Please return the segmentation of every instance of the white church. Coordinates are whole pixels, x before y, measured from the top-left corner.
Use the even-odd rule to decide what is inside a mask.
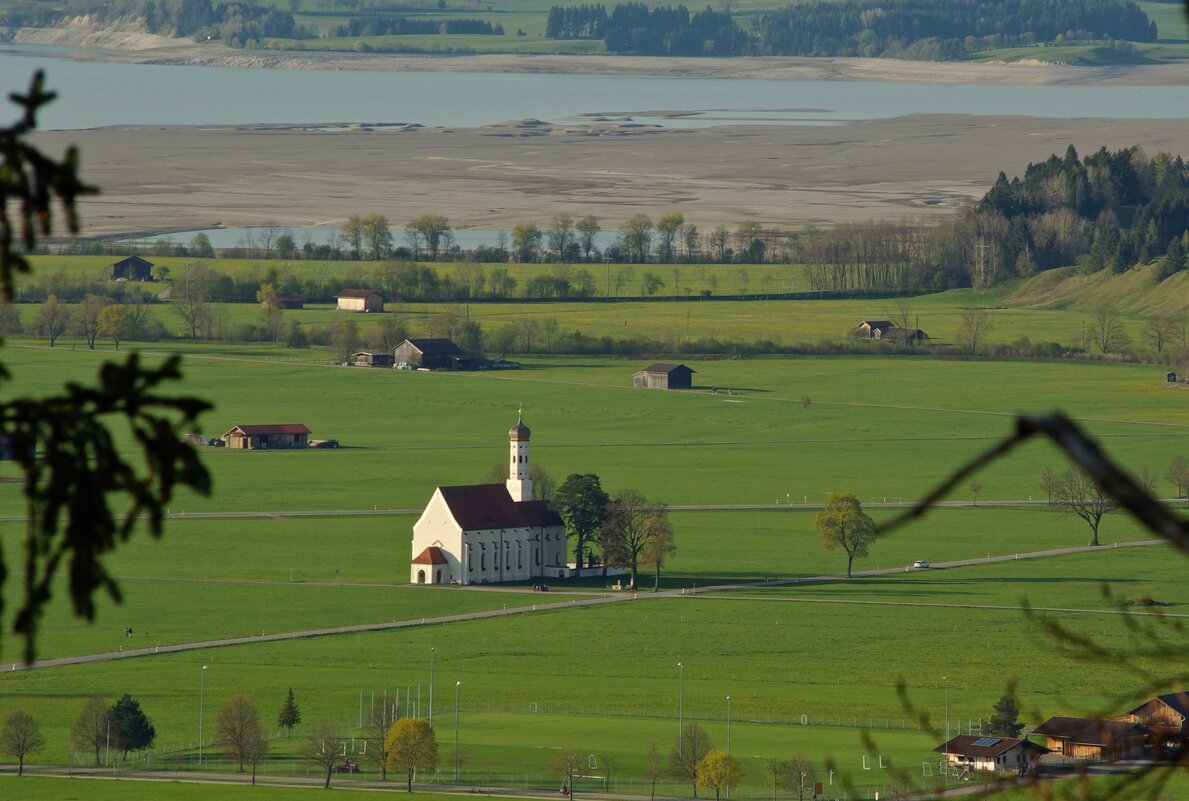
[[[438,487],[413,528],[411,582],[417,584],[469,584],[523,580],[541,577],[564,577],[568,574],[565,526],[560,516],[543,501],[532,501],[532,482],[529,476],[529,449],[530,431],[521,418],[510,430],[510,472],[506,483],[468,486]]]

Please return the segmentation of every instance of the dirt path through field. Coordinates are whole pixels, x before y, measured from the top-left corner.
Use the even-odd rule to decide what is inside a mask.
[[[213,640],[41,660],[29,665],[12,663],[7,671],[32,670],[234,646],[346,634],[386,631],[543,612],[547,612],[617,603],[704,596],[739,590],[796,585],[838,580],[844,577],[839,574],[826,574],[815,576],[791,578],[677,589],[658,592],[615,592],[596,598],[551,600],[529,606],[510,609],[488,610],[452,615],[407,619],[385,623],[353,625]],[[1086,546],[945,562],[935,565],[940,569],[1013,561],[1020,559],[1048,558],[1104,550]],[[904,573],[904,566],[856,572],[855,577],[871,577]],[[1115,548],[1148,547],[1167,544],[1162,540],[1148,540],[1136,542],[1117,544]],[[439,591],[432,588],[423,588],[427,591]],[[1093,612],[1097,610],[1066,610]]]

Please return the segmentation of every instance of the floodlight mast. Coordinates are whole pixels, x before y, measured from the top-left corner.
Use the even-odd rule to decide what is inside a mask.
[[[679,669],[679,705],[678,709],[679,715],[678,750],[679,759],[682,755],[682,741],[683,719],[683,663],[678,661],[677,665]]]
[[[945,765],[946,775],[948,775],[949,763],[949,754],[948,747],[950,740],[949,709],[948,691],[949,683],[948,674],[942,678],[945,683],[945,712],[946,728],[944,752]]]

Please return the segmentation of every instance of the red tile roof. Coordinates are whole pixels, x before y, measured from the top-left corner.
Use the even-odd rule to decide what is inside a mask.
[[[448,564],[448,561],[440,548],[435,546],[431,546],[424,549],[418,556],[411,560],[411,564],[426,564],[430,565],[437,564]]]
[[[538,501],[514,502],[504,484],[478,485],[446,487],[439,488],[456,522],[465,530],[559,526],[564,525],[559,515],[548,507],[546,502]]]
[[[339,292],[336,296],[336,298],[366,298],[372,296],[379,296],[378,292],[371,290],[357,290],[347,289]]]

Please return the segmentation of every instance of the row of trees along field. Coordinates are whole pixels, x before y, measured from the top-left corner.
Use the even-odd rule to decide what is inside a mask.
[[[968,52],[991,47],[1071,41],[1155,42],[1157,26],[1131,0],[1000,0],[908,0],[890,5],[858,0],[823,1],[794,4],[757,18],[755,35],[740,28],[727,13],[709,8],[692,15],[684,5],[651,8],[641,3],[616,4],[609,14],[603,5],[551,6],[545,35],[560,39],[603,39],[608,52],[656,55],[710,55],[897,56],[934,59],[955,59]]]
[[[504,27],[500,24],[478,19],[467,18],[433,19],[418,19],[400,16],[374,16],[352,17],[347,22],[338,24],[333,30],[333,35],[340,37],[357,37],[391,35],[416,35],[459,34],[504,36]]]
[[[435,213],[421,214],[404,226],[403,245],[396,245],[396,235],[388,218],[383,214],[351,215],[325,242],[317,243],[308,234],[300,245],[291,230],[275,224],[266,224],[251,231],[235,246],[219,250],[224,257],[294,260],[380,260],[386,258],[494,263],[609,262],[763,263],[787,261],[796,237],[763,228],[754,220],[743,220],[733,227],[721,224],[704,231],[675,210],[655,219],[641,212],[624,221],[614,240],[600,249],[596,243],[605,232],[601,221],[590,214],[577,219],[566,213],[556,214],[545,226],[532,219],[514,225],[509,236],[501,231],[494,245],[480,245],[466,252],[457,244],[453,225],[447,216]],[[200,231],[186,244],[164,238],[146,246],[130,248],[127,242],[75,241],[55,247],[56,252],[83,255],[125,255],[131,248],[150,255],[213,258],[217,255],[209,237]]]
[[[323,777],[323,788],[329,788],[336,771],[358,772],[360,760],[386,782],[390,771],[400,777],[410,793],[417,775],[430,775],[444,764],[453,782],[459,784],[470,756],[468,747],[456,741],[443,760],[435,731],[426,718],[400,715],[398,702],[386,697],[359,727],[324,723],[309,727],[303,738],[284,748]],[[689,782],[695,799],[700,788],[714,793],[716,799],[740,784],[745,772],[729,750],[716,747],[703,725],[695,721],[683,724],[667,756],[656,742],[649,743],[640,776],[654,798],[660,778],[667,777]],[[70,747],[100,765],[119,767],[129,755],[147,751],[157,739],[154,727],[135,699],[126,694],[110,707],[99,697],[89,699],[71,729]],[[240,693],[217,710],[211,740],[219,756],[232,762],[240,774],[249,771],[254,786],[259,768],[266,763],[275,745],[250,698]],[[815,785],[830,766],[818,767],[800,753],[788,758],[766,758],[761,767],[775,799],[778,792],[796,801],[816,798]],[[0,731],[0,752],[17,758],[20,776],[26,759],[44,749],[47,742],[35,717],[20,708],[9,715]],[[560,779],[564,796],[573,796],[574,781],[596,764],[609,773],[614,767],[614,760],[568,744],[556,749],[547,770]],[[981,730],[988,734],[1015,738],[1023,728],[1016,699],[1006,694],[997,701]],[[291,688],[276,721],[287,740],[302,720]]]
[[[393,299],[452,300],[482,297],[581,298],[611,293],[585,269],[560,266],[520,284],[498,269],[486,275],[474,263],[606,262],[621,263],[795,263],[804,265],[811,292],[896,291],[921,292],[968,286],[983,290],[1004,279],[1077,263],[1090,272],[1105,269],[1117,272],[1157,261],[1161,279],[1186,269],[1189,250],[1189,167],[1182,157],[1160,152],[1151,158],[1136,146],[1112,152],[1103,148],[1082,160],[1071,144],[1064,154],[1028,166],[1023,177],[1009,180],[1004,173],[975,205],[945,222],[930,224],[906,220],[847,223],[825,230],[811,227],[789,234],[764,229],[753,220],[703,230],[676,210],[654,220],[641,212],[624,221],[614,241],[600,249],[596,244],[604,229],[599,219],[558,214],[543,228],[534,219],[513,226],[510,240],[464,252],[455,242],[450,218],[436,213],[420,214],[404,226],[405,246],[397,248],[388,218],[381,214],[351,215],[329,244],[297,243],[292,234],[277,226],[264,226],[240,247],[224,250],[224,255],[258,258],[381,259],[386,258],[463,261],[471,265],[444,276],[428,267],[401,262],[381,267],[371,286]],[[161,242],[148,249],[149,254],[212,257],[215,251],[206,235],[198,233],[188,245]],[[312,287],[284,286],[283,293],[328,299],[343,286],[309,278]],[[666,281],[654,271],[641,294],[658,294]],[[727,294],[748,294],[748,285],[723,286]],[[617,270],[615,292],[619,295],[624,278],[635,279]],[[81,251],[105,250],[101,243],[89,243]],[[707,286],[697,292],[717,294],[720,288]],[[670,294],[682,293],[675,280]],[[238,294],[250,296],[254,284]]]

